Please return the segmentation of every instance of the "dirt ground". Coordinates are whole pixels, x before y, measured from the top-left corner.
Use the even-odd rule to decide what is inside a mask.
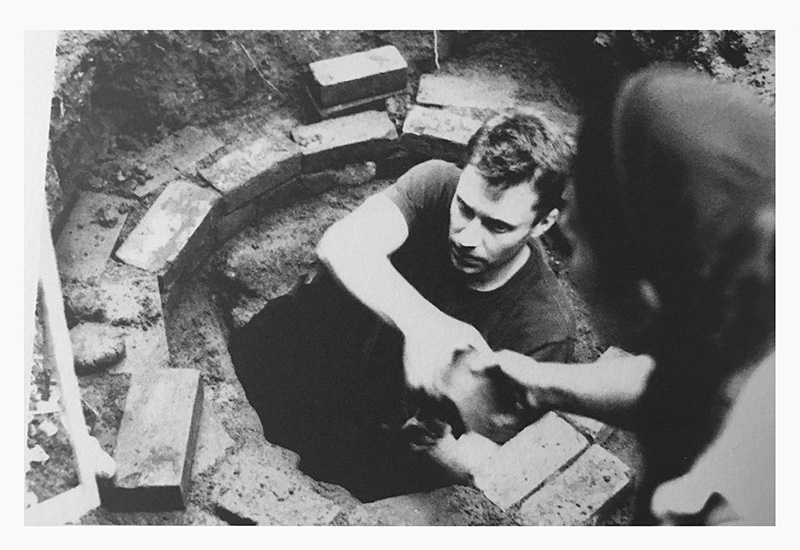
[[[253,139],[267,124],[280,130],[315,120],[304,99],[303,84],[308,63],[390,43],[396,45],[409,63],[408,91],[388,106],[393,119],[400,125],[406,104],[415,94],[420,74],[436,69],[436,60],[467,71],[490,67],[524,83],[524,99],[549,102],[565,115],[560,122],[575,129],[583,106],[592,97],[591,78],[616,79],[651,55],[658,44],[638,55],[604,46],[597,33],[453,32],[435,51],[433,31],[168,31],[63,32],[58,48],[57,87],[52,105],[51,156],[66,196],[70,190],[94,190],[138,200],[119,239],[124,239],[154,198],[139,200],[128,191],[127,181],[142,175],[135,167],[142,149],[189,124],[211,129],[230,146]],[[314,246],[327,227],[394,179],[381,177],[361,186],[337,188],[277,210],[257,221],[218,249],[194,274],[171,293],[164,314],[172,367],[199,368],[209,392],[210,405],[235,443],[243,444],[260,431],[260,422],[235,386],[233,368],[226,350],[230,329],[241,326],[270,299],[287,292],[314,263]],[[768,33],[745,36],[750,55],[746,64],[730,63],[736,52],[707,54],[707,69],[720,79],[746,82],[774,103],[774,37]],[[551,264],[571,297],[580,325],[579,360],[591,361],[609,344],[589,325],[584,306],[572,290],[557,247],[549,249]],[[118,422],[120,403],[103,405],[88,392],[84,398],[98,406],[87,418],[107,451],[114,446],[113,423]],[[641,466],[632,440],[621,434],[606,444],[636,470]],[[625,525],[630,519],[630,503],[608,522]],[[637,39],[622,35],[606,39],[612,45]],[[354,503],[329,486],[344,508]],[[187,516],[183,521],[191,524],[217,521]],[[210,488],[200,487],[193,498],[202,500]],[[111,520],[95,515],[87,523],[103,523]],[[128,379],[118,379],[123,389]]]

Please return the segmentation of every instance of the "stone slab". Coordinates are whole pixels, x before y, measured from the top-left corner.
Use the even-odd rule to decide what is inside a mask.
[[[171,135],[147,150],[140,160],[146,164],[148,171],[153,177],[141,185],[134,184],[131,189],[138,197],[143,197],[151,193],[166,183],[178,178],[181,172],[189,171],[198,162],[223,147],[224,143],[212,134],[190,125],[177,133]]]
[[[519,85],[516,81],[502,74],[493,74],[489,75],[481,73],[459,75],[435,73],[421,74],[416,100],[417,104],[426,105],[464,107],[484,109],[485,108],[500,110],[512,108],[516,105],[516,97]]]
[[[177,181],[170,184],[161,194],[117,251],[116,255],[119,260],[148,271],[159,274],[163,291],[176,279],[193,254],[203,253],[202,246],[212,227],[212,211],[220,197],[219,193],[211,189],[202,188],[188,181]]]
[[[118,437],[114,458],[118,465],[110,505],[114,510],[147,511],[185,508],[202,409],[203,393],[199,371],[192,369],[161,369],[133,374]]]
[[[503,445],[492,457],[485,462],[481,471],[475,474],[475,485],[483,491],[490,500],[505,510],[516,504],[564,467],[588,446],[587,440],[563,419],[551,411]]]
[[[418,493],[389,498],[362,505],[348,514],[347,523],[353,526],[460,526],[483,525],[513,525],[511,519],[479,491],[473,488],[458,486],[452,486],[425,493]]]
[[[632,485],[629,468],[617,458],[598,445],[593,445],[561,474],[532,495],[521,505],[518,514],[525,525],[542,526],[574,526],[591,524],[610,509],[624,491]]]
[[[407,63],[396,47],[389,45],[373,49],[310,63],[309,68],[312,79],[311,90],[320,107],[328,107],[368,97],[404,89],[407,83]]]
[[[308,479],[297,470],[288,470],[270,462],[269,456],[255,448],[246,447],[221,463],[214,478],[215,489],[212,498],[217,514],[229,523],[243,525],[271,525],[296,526],[327,525],[341,512],[341,508],[330,500],[312,490]]]
[[[419,106],[415,106],[409,112],[404,122],[401,140],[403,148],[413,152],[421,153],[431,158],[438,158],[456,163],[463,162],[467,144],[472,135],[480,128],[482,122],[476,119],[456,114],[445,110]]]
[[[56,254],[60,273],[68,277],[83,279],[99,275],[103,272],[127,217],[127,201],[121,198],[90,192],[81,193],[73,208],[56,244]]]
[[[225,155],[208,168],[199,170],[199,174],[222,194],[223,213],[227,214],[239,208],[259,195],[281,185],[301,172],[301,156],[299,146],[286,138],[269,136],[260,138],[242,148]]]
[[[314,124],[298,127],[292,130],[292,138],[302,149],[302,172],[307,173],[317,172],[349,163],[375,159],[391,154],[396,148],[398,135],[394,125],[387,114],[381,111],[367,111],[323,121]]]

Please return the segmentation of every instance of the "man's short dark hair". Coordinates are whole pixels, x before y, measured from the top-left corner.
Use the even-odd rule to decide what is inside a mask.
[[[534,208],[543,217],[555,208],[563,208],[562,198],[572,150],[572,143],[556,126],[541,114],[530,112],[515,112],[509,114],[499,115],[487,121],[468,141],[466,163],[473,165],[490,186],[505,190],[527,181],[532,181],[538,200]]]

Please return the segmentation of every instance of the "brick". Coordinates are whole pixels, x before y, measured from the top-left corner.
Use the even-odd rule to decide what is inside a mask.
[[[301,160],[300,149],[294,142],[282,137],[263,137],[242,148],[225,155],[208,168],[199,170],[200,175],[222,194],[223,213],[227,214],[239,208],[257,196],[281,185],[301,172]]]
[[[80,195],[57,241],[56,250],[59,272],[68,277],[84,279],[100,275],[103,271],[116,243],[127,216],[127,202],[122,198],[87,192]]]
[[[479,120],[455,114],[444,110],[425,107],[415,106],[408,114],[405,120],[401,139],[401,143],[404,149],[423,154],[432,158],[439,158],[453,162],[463,161],[467,144],[472,135],[479,129],[482,124]]]
[[[580,453],[588,444],[585,438],[557,414],[550,412],[500,447],[499,451],[487,461],[481,471],[475,474],[475,485],[482,490],[490,500],[505,510],[517,503],[540,486],[551,476],[559,471]]]
[[[364,98],[401,90],[406,87],[408,64],[396,47],[389,45],[370,50],[310,63],[309,67],[312,79],[311,90],[320,107],[328,107],[339,104],[351,102]]]
[[[271,460],[269,454],[256,447],[248,446],[227,459],[220,465],[214,478],[215,489],[211,499],[218,515],[231,524],[268,525],[289,525],[300,526],[329,524],[341,511],[340,507],[311,488],[312,482],[297,470],[282,467]]]
[[[425,493],[418,493],[393,497],[362,505],[348,514],[347,523],[354,526],[460,526],[483,525],[513,525],[511,518],[490,501],[479,491],[473,488],[458,486],[452,486]]]
[[[116,255],[118,259],[126,263],[157,274],[163,290],[168,289],[181,272],[192,262],[192,257],[206,253],[207,240],[212,228],[212,210],[220,196],[215,190],[203,188],[186,181],[177,181],[172,183],[165,189],[117,251]]]
[[[203,394],[199,371],[192,369],[164,369],[133,374],[118,437],[114,458],[118,466],[109,507],[116,510],[147,511],[179,509],[185,507],[202,408]]]
[[[504,75],[492,73],[475,72],[462,75],[435,74],[431,73],[421,75],[416,100],[417,104],[426,105],[497,109],[499,110],[513,108],[516,104],[516,97],[519,86],[516,81]]]
[[[240,232],[245,227],[258,218],[258,201],[251,201],[224,216],[219,217],[216,223],[216,243],[219,245],[225,242]]]
[[[143,197],[151,193],[163,185],[179,177],[181,171],[190,171],[196,163],[223,147],[224,143],[211,134],[195,127],[189,126],[177,133],[169,136],[145,152],[141,159],[147,166],[147,170],[153,177],[141,185],[134,184],[131,189],[138,197]]]
[[[322,121],[311,125],[296,127],[292,132],[292,138],[301,148],[303,156],[302,161],[302,172],[307,173],[317,172],[353,162],[376,159],[391,154],[396,148],[398,136],[394,125],[385,112],[375,111],[367,111],[360,113]]]
[[[217,416],[212,411],[211,397],[206,392],[204,399],[193,466],[192,475],[195,476],[206,471],[225,455],[228,449],[233,447],[234,443]]]
[[[592,524],[601,516],[608,513],[626,489],[632,485],[629,468],[610,453],[598,445],[593,445],[562,473],[528,498],[520,507],[518,514],[524,525],[543,526],[572,526]]]
[[[592,442],[599,442],[603,441],[613,432],[614,428],[602,422],[592,418],[570,413],[566,413],[558,412],[562,417]]]

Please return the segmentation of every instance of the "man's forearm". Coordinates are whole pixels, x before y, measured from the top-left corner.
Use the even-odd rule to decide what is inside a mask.
[[[638,403],[654,365],[652,358],[648,356],[634,356],[609,359],[590,364],[539,363],[527,357],[517,354],[505,354],[499,359],[506,362],[503,369],[528,388],[529,399],[534,406],[546,410],[554,409],[592,417],[620,427],[629,427],[633,424]]]

